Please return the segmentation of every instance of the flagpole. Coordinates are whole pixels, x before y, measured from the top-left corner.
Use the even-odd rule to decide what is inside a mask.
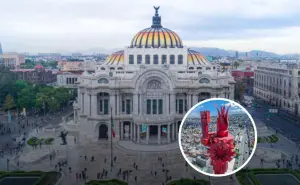
[[[112,143],[113,138],[113,134],[112,129],[113,119],[112,115],[113,111],[112,113],[112,106],[111,108],[111,122],[110,126],[111,136],[111,147],[110,145],[111,149],[111,171],[112,173],[113,163],[113,149],[112,145],[113,141]]]

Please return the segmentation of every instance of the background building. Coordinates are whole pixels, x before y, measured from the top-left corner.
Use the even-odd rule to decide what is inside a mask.
[[[34,84],[50,84],[56,82],[56,73],[51,70],[45,69],[42,65],[38,65],[33,68],[35,69],[15,69],[10,71],[12,71],[18,74],[17,75],[18,80],[23,80],[28,81]]]
[[[3,65],[7,67],[15,68],[19,68],[20,66],[20,64],[24,64],[25,63],[25,59],[24,55],[21,55],[17,53],[2,53],[2,63],[1,61],[0,65]]]
[[[262,64],[255,69],[254,82],[254,95],[282,109],[290,112],[296,115],[300,115],[299,109],[300,103],[299,97],[300,95],[300,70],[298,66],[292,65],[281,65],[277,63],[265,63],[267,64]]]

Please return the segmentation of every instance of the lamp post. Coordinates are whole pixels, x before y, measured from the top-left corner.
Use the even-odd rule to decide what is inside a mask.
[[[84,169],[85,180],[85,184],[86,184],[87,176],[87,168]]]

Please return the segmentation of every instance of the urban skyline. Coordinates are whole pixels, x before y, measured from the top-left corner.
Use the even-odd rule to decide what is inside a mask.
[[[91,48],[101,48],[106,49],[121,48],[130,42],[133,34],[137,32],[139,28],[151,25],[149,17],[153,16],[149,6],[157,5],[161,6],[162,25],[166,25],[180,35],[185,45],[200,47],[216,47],[230,50],[249,51],[255,49],[273,52],[280,54],[291,53],[300,53],[297,47],[300,37],[298,33],[300,29],[299,23],[295,18],[298,14],[299,2],[295,0],[284,1],[246,1],[230,0],[225,2],[217,0],[207,2],[191,1],[187,2],[177,1],[146,1],[141,2],[133,0],[124,2],[120,1],[110,4],[105,1],[82,0],[72,1],[67,0],[59,1],[39,1],[33,0],[26,2],[13,1],[2,2],[3,10],[0,20],[4,25],[0,32],[0,39],[5,51],[28,52],[74,52],[87,50]],[[136,11],[128,11],[137,6]],[[36,11],[27,11],[34,8]]]

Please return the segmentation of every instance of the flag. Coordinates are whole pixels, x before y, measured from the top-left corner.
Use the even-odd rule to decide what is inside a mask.
[[[114,124],[112,116],[112,112],[111,114],[111,126],[112,130],[111,128],[112,136],[114,139],[115,137]]]

